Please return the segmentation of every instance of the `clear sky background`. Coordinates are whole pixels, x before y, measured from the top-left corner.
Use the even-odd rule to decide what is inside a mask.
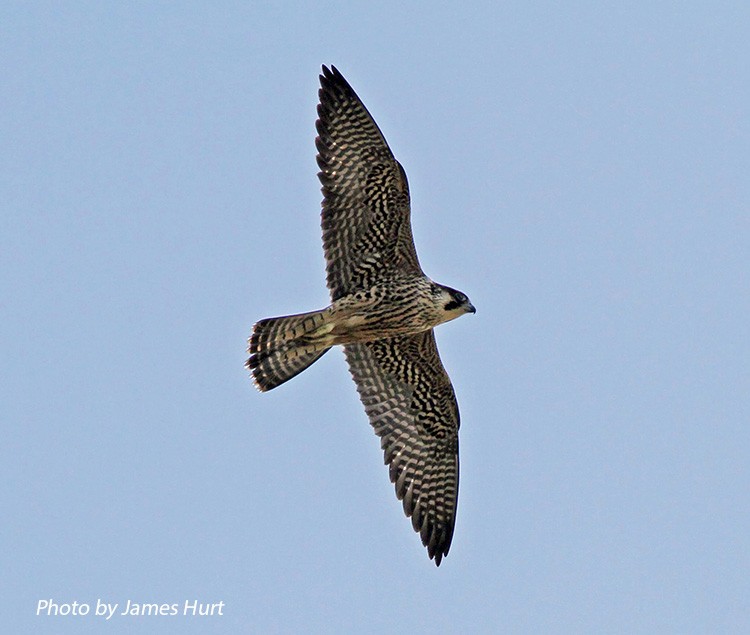
[[[385,3],[3,3],[0,14],[0,320],[2,451],[2,624],[6,633],[750,633],[750,129],[750,10],[747,3],[577,2]],[[438,345],[457,392],[462,414],[460,510],[451,552],[439,569],[430,562],[397,501],[341,352],[331,353],[290,383],[266,395],[256,392],[243,368],[246,340],[254,320],[326,306],[314,141],[319,67],[335,63],[369,107],[410,178],[417,249],[428,276],[467,293],[479,312],[438,328]],[[69,602],[170,603],[224,601],[224,617],[35,617],[37,601]]]

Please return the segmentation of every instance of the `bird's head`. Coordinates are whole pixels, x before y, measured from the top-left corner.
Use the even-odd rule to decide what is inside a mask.
[[[466,313],[475,313],[476,309],[463,292],[441,285],[436,285],[438,288],[439,299],[443,311],[445,315],[445,322],[454,319]]]

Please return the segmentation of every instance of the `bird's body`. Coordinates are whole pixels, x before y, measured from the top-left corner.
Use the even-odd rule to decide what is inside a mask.
[[[475,309],[463,293],[436,283],[426,277],[419,265],[411,233],[409,192],[405,172],[393,156],[379,128],[339,71],[322,67],[317,146],[324,195],[322,225],[331,303],[326,309],[303,314],[259,320],[250,339],[248,366],[260,391],[275,388],[308,367],[334,345],[343,345],[349,366],[372,426],[380,438],[396,493],[437,565],[447,552],[453,535],[458,484],[458,408],[451,383],[440,361],[432,328]]]

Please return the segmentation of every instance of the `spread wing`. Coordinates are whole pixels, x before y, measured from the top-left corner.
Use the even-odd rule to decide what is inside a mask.
[[[410,220],[410,200],[406,175],[402,167],[395,159],[382,133],[359,98],[335,67],[328,68],[323,66],[320,82],[316,145],[318,150],[319,177],[324,197],[321,220],[327,269],[327,283],[333,300],[338,299],[353,289],[367,287],[371,278],[387,267],[422,274],[413,241]]]
[[[404,510],[437,566],[448,552],[453,534],[457,504],[459,469],[458,450],[459,411],[451,382],[440,360],[433,330],[419,334],[345,346],[346,356],[362,402],[376,434],[381,437],[381,445],[397,497],[403,501]]]

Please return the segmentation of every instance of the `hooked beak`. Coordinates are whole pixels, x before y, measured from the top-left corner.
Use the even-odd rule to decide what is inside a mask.
[[[466,309],[467,312],[474,314],[476,313],[476,310],[472,303],[468,303]]]

